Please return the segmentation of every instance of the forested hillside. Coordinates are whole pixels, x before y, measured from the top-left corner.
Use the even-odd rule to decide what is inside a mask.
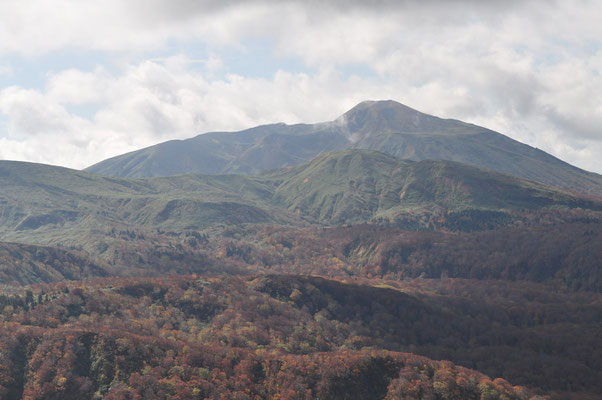
[[[145,279],[108,278],[91,282],[34,286],[0,298],[3,305],[1,385],[6,396],[22,395],[28,398],[90,398],[94,395],[118,400],[138,395],[148,398],[201,398],[227,395],[233,398],[355,398],[394,399],[406,396],[457,399],[529,399],[534,393],[494,378],[500,375],[560,397],[567,391],[585,394],[599,390],[600,353],[591,350],[602,348],[594,331],[599,330],[600,300],[598,295],[550,295],[541,286],[481,285],[459,280],[436,283],[428,280],[404,281],[400,288],[350,284],[315,277],[267,275],[243,278],[231,277],[213,278],[197,276]],[[445,362],[438,362],[398,351],[424,355],[478,368],[492,378]],[[460,298],[457,294],[471,287],[474,303]],[[557,308],[560,303],[573,308],[570,315]],[[516,302],[522,302],[526,307],[516,308]]]

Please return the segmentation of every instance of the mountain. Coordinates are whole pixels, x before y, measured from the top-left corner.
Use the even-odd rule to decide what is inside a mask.
[[[288,222],[287,213],[265,209],[265,198],[271,197],[271,189],[256,178],[241,176],[185,176],[140,180],[111,178],[64,168],[29,163],[0,161],[0,186],[4,189],[0,195],[0,234],[3,240],[30,242],[33,237],[38,242],[53,244],[60,243],[64,245],[73,242],[65,238],[80,239],[80,233],[90,234],[105,229],[137,226],[141,227],[176,230],[197,229],[216,224],[239,224],[249,222]]]
[[[322,155],[303,165],[268,173],[260,176],[274,179],[277,184],[272,202],[282,207],[302,214],[322,223],[335,224],[357,223],[382,220],[393,222],[410,219],[414,216],[422,215],[441,216],[449,213],[466,212],[470,210],[492,216],[501,216],[503,212],[513,210],[535,210],[552,207],[600,209],[600,203],[577,197],[568,193],[532,182],[465,164],[443,160],[407,161],[377,151],[361,150],[347,150]]]
[[[377,151],[361,150],[347,150],[321,155],[308,163],[255,176],[233,175],[185,175],[144,179],[113,178],[64,168],[20,162],[0,161],[0,185],[5,189],[0,195],[0,240],[52,245],[81,245],[85,237],[96,232],[130,228],[159,229],[176,231],[195,230],[248,223],[295,225],[319,224],[334,225],[371,222],[408,223],[418,229],[429,225],[451,213],[475,213],[475,220],[506,222],[512,212],[553,208],[578,208],[601,210],[602,203],[518,178],[451,161],[406,161]],[[97,239],[90,239],[89,248]]]
[[[602,196],[602,176],[579,169],[542,151],[485,128],[451,119],[443,119],[422,113],[394,101],[364,101],[333,121],[324,123],[287,125],[282,123],[262,126],[237,132],[215,132],[202,134],[188,140],[174,140],[108,159],[90,167],[86,171],[110,176],[137,178],[192,173],[213,174],[228,173],[254,174],[265,170],[301,164],[322,153],[351,148],[377,150],[405,159],[417,161],[432,159],[448,160],[466,163],[569,190]]]
[[[22,243],[0,246],[0,282],[24,284],[106,276],[151,276],[188,273],[245,273],[272,268],[276,257],[238,240],[261,231],[268,225],[297,229],[370,223],[409,230],[482,231],[503,227],[530,226],[542,220],[558,224],[585,220],[598,221],[602,202],[525,180],[457,162],[439,160],[407,161],[377,151],[352,149],[320,155],[308,163],[251,176],[241,175],[184,175],[138,179],[108,177],[59,167],[0,160],[0,242]],[[493,257],[495,268],[482,274],[464,259],[468,246],[461,244],[454,259],[431,259],[431,271],[426,276],[439,277],[445,269],[450,276],[469,277],[504,277],[553,282],[575,289],[597,289],[594,279],[600,272],[593,271],[581,277],[574,275],[582,270],[547,258],[525,263],[519,259],[509,258],[512,274],[505,273],[503,258]],[[376,255],[349,263],[352,269],[362,263],[369,270],[378,262],[391,273],[419,276],[424,272],[415,269],[426,259],[420,248],[404,247],[418,257],[411,264],[404,262],[400,265],[396,253],[382,246],[383,242],[368,245]],[[589,250],[577,245],[571,247],[569,258],[579,257]],[[298,261],[307,268],[304,260],[289,260],[287,269],[295,268]],[[523,254],[537,254],[537,246],[530,246]],[[508,250],[496,241],[491,251]],[[488,258],[479,253],[474,265]],[[289,253],[298,251],[298,246],[287,245]],[[575,232],[586,234],[591,230],[587,226]],[[555,236],[544,243],[557,243]],[[345,252],[354,252],[351,242]],[[327,262],[322,269],[330,273]],[[324,255],[315,253],[316,261]]]
[[[309,163],[252,176],[234,175],[186,175],[141,179],[112,178],[64,168],[19,162],[0,162],[0,185],[5,189],[0,195],[0,241],[25,243],[0,244],[0,282],[35,283],[94,277],[219,272],[244,273],[248,271],[279,269],[286,272],[326,274],[338,273],[331,265],[333,251],[344,265],[344,276],[417,277],[438,278],[443,275],[460,278],[524,280],[551,283],[573,290],[600,290],[598,254],[602,203],[539,184],[456,162],[438,160],[406,161],[377,151],[347,150],[318,156]],[[278,227],[278,240],[265,233],[266,226]],[[273,255],[265,250],[276,246],[285,252]]]

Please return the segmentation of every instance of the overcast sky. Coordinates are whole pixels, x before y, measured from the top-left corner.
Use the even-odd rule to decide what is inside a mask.
[[[333,120],[362,100],[392,99],[427,113],[479,124],[541,149],[582,168],[602,173],[602,1],[338,1],[326,2],[155,0],[23,0],[0,2],[0,159],[24,160],[81,168],[115,155],[174,138],[185,138],[213,130],[237,130],[272,122],[316,122]]]

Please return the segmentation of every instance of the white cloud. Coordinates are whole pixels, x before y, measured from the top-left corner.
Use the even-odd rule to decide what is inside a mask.
[[[555,104],[570,122],[578,117],[579,107],[563,109],[562,98],[545,97],[546,90],[541,91],[544,97],[526,100],[521,98],[520,82],[504,81],[500,72],[493,89],[485,78],[476,86],[449,83],[442,79],[427,79],[421,86],[401,80],[390,81],[373,78],[348,77],[331,68],[325,68],[314,74],[278,72],[271,79],[247,78],[232,74],[221,80],[208,80],[202,73],[189,69],[186,60],[178,56],[171,60],[156,62],[147,61],[127,67],[121,75],[111,75],[101,68],[88,72],[69,70],[49,76],[45,92],[12,87],[0,91],[0,111],[8,117],[8,138],[3,140],[0,157],[32,160],[81,168],[108,157],[174,138],[185,138],[212,130],[235,130],[273,122],[315,122],[331,120],[364,99],[392,98],[424,111],[447,117],[459,118],[484,125],[551,152],[590,169],[597,169],[599,142],[594,138],[576,140],[575,136],[563,137],[566,133],[558,127],[558,121],[549,117],[550,104]],[[94,103],[99,109],[89,120],[68,112],[68,105]],[[531,112],[517,110],[527,102],[534,102]],[[511,90],[506,87],[515,83],[519,88]],[[472,95],[479,92],[489,95],[481,97]],[[587,112],[596,115],[593,105]],[[553,91],[558,93],[563,87],[555,87]]]
[[[101,67],[97,67],[93,72],[85,72],[75,69],[66,70],[56,74],[49,75],[46,85],[46,92],[47,96],[57,103],[66,104],[89,104],[102,103],[108,100],[107,96],[111,78],[107,72]]]
[[[282,19],[282,15],[278,13],[287,4],[269,4],[261,2],[238,2],[230,7],[227,3],[180,0],[131,1],[109,0],[101,2],[90,0],[58,0],[51,2],[43,0],[28,0],[19,2],[0,2],[0,53],[18,53],[33,57],[46,53],[67,48],[129,53],[134,52],[145,52],[164,48],[173,40],[199,40],[216,45],[238,46],[239,40],[250,35],[266,33],[273,24],[266,24],[266,17]]]
[[[332,105],[327,103],[328,85],[332,79],[328,76],[309,77],[305,75],[280,72],[271,80],[245,78],[233,75],[223,80],[207,82],[201,73],[188,70],[180,57],[160,63],[147,61],[129,67],[119,76],[110,75],[100,67],[92,72],[82,72],[73,69],[49,76],[45,91],[11,87],[0,91],[0,112],[7,117],[7,137],[1,140],[0,158],[21,159],[80,168],[107,157],[173,138],[184,138],[211,130],[226,130],[241,129],[259,124],[282,120],[296,122],[308,117],[318,120],[331,118],[325,111]],[[67,111],[69,104],[98,104],[98,110],[89,120]],[[312,101],[317,93],[324,101]]]
[[[593,1],[571,2],[540,1],[528,2],[453,2],[436,1],[322,2],[146,0],[97,2],[60,0],[54,1],[0,2],[0,55],[17,52],[31,57],[66,48],[119,52],[126,60],[122,70],[110,72],[101,65],[89,72],[71,68],[48,75],[45,87],[34,90],[12,87],[0,91],[0,112],[6,115],[8,132],[0,146],[0,157],[12,157],[82,167],[109,156],[172,138],[185,138],[204,131],[240,129],[271,122],[314,122],[332,119],[361,100],[392,98],[428,113],[479,123],[550,152],[580,166],[601,172],[602,120],[602,26],[597,20],[602,13],[602,4]],[[269,38],[273,44],[273,61],[297,59],[307,66],[306,72],[292,72],[277,68],[260,78],[225,73],[229,70],[223,46],[253,59],[252,49],[243,48],[244,38]],[[179,41],[203,46],[210,57],[202,60],[190,59],[195,55],[173,55],[157,60],[149,56],[159,49],[163,55],[169,44]],[[82,118],[70,110],[82,105],[93,105],[97,111],[91,118]],[[345,68],[356,65],[374,73],[352,75]],[[147,55],[151,61],[127,61],[131,53]],[[200,62],[205,66],[202,73],[192,66]]]

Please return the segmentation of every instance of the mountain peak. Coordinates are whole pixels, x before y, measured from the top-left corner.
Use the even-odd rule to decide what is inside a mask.
[[[90,167],[88,171],[112,176],[131,177],[163,176],[190,173],[242,173],[253,174],[270,169],[296,165],[309,160],[321,153],[352,148],[378,150],[399,157],[416,161],[428,159],[443,159],[466,163],[572,190],[598,194],[602,194],[602,176],[582,171],[563,162],[550,155],[483,127],[453,119],[444,119],[423,113],[392,100],[361,102],[335,120],[311,125],[305,124],[288,125],[278,124],[266,125],[231,133],[217,132],[203,134],[188,140],[167,142],[109,159]]]
[[[365,101],[360,103],[348,111],[336,120],[336,122],[346,127],[351,134],[361,134],[388,133],[394,132],[401,133],[414,133],[428,131],[432,131],[432,126],[438,122],[440,119],[420,112],[393,100],[384,100],[382,101]]]
[[[359,112],[363,110],[371,110],[374,112],[386,112],[386,110],[393,110],[396,112],[410,112],[417,113],[419,112],[403,104],[393,100],[367,100],[361,102],[344,114],[351,114]]]

